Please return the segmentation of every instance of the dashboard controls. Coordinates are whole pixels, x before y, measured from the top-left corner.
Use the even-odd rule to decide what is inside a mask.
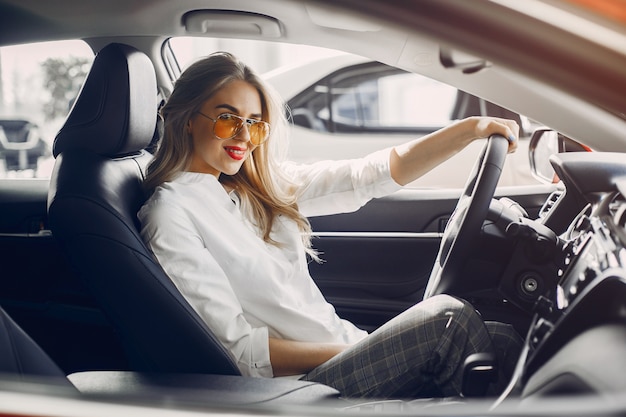
[[[539,284],[537,280],[533,276],[529,276],[524,279],[522,283],[522,287],[523,291],[529,294],[533,294],[539,288]]]
[[[593,212],[590,206],[586,207],[573,222],[566,234],[567,243],[563,245],[563,254],[561,263],[558,270],[559,280],[556,293],[556,307],[563,312],[596,280],[609,268],[621,268],[625,266],[618,253],[622,249],[615,236],[619,236],[620,222],[626,211],[626,204],[622,203],[617,207],[612,207],[613,216],[601,216]]]
[[[509,223],[505,231],[508,236],[518,238],[526,243],[526,256],[534,263],[539,264],[549,262],[552,260],[557,250],[561,248],[562,242],[556,234],[549,228],[537,221],[524,218],[520,218],[518,221]]]
[[[532,330],[530,343],[535,347],[553,330],[554,326],[551,322],[541,317],[535,324]]]
[[[537,298],[537,300],[534,307],[534,311],[538,313],[542,317],[550,317],[554,310],[554,303],[548,298],[542,295]]]
[[[540,288],[540,283],[541,277],[536,274],[532,272],[526,272],[521,276],[520,281],[520,289],[523,295],[529,296],[534,298],[537,294],[537,292]]]
[[[559,190],[559,191],[553,191],[544,204],[541,208],[538,214],[539,218],[544,218],[557,202],[560,198],[564,192]]]

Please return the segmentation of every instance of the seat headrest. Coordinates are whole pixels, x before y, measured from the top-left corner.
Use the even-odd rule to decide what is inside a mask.
[[[53,152],[55,157],[64,151],[70,149],[84,149],[109,157],[129,154],[142,150],[148,146],[154,135],[157,118],[157,88],[154,68],[148,56],[131,46],[113,43],[106,46],[97,54],[84,84],[64,124],[55,138]]]

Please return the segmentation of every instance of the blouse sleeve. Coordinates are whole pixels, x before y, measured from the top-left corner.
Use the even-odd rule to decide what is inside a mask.
[[[154,254],[170,278],[185,298],[207,324],[221,342],[231,353],[243,375],[261,377],[272,377],[273,373],[270,361],[267,327],[252,327],[244,317],[242,308],[224,272],[214,257],[205,246],[192,221],[183,210],[168,202],[151,200],[140,210],[139,217],[142,223],[142,237]]]
[[[307,165],[288,163],[282,166],[289,177],[298,187],[297,193],[299,209],[307,217],[356,211],[371,199],[381,197],[392,193],[402,188],[391,177],[389,165],[389,160],[391,149],[385,149],[360,159],[333,161],[322,161]]]

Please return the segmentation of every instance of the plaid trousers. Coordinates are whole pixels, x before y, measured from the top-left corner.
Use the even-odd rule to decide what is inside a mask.
[[[423,301],[402,313],[382,326],[360,342],[317,367],[300,379],[319,382],[336,388],[344,397],[379,398],[417,398],[458,396],[461,390],[464,360],[471,354],[482,352],[495,353],[498,360],[500,374],[497,383],[490,387],[489,394],[499,394],[507,384],[522,346],[522,340],[512,327],[502,323],[484,322],[474,308],[466,301],[445,295],[439,295]]]

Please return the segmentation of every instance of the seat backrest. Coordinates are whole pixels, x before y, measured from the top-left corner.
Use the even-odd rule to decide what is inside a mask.
[[[182,296],[157,262],[140,237],[136,213],[146,199],[142,183],[146,166],[152,157],[145,149],[150,143],[155,131],[157,116],[157,88],[154,68],[147,55],[127,45],[109,44],[98,53],[82,89],[64,125],[56,136],[53,150],[56,160],[49,191],[48,208],[50,228],[75,269],[86,284],[120,336],[127,353],[131,369],[135,371],[240,374],[234,361],[206,325]]]

